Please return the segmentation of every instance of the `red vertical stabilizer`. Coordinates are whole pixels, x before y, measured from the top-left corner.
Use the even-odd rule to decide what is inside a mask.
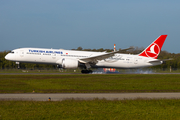
[[[167,36],[168,35],[162,35],[160,36],[151,44],[141,53],[140,52],[139,56],[149,57],[152,58],[157,59],[158,56],[160,52],[165,40]]]

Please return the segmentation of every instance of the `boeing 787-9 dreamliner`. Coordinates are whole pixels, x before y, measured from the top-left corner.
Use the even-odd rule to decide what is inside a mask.
[[[5,56],[5,59],[19,63],[21,62],[28,63],[35,63],[40,64],[38,63],[45,64],[53,64],[65,69],[75,69],[79,67],[82,68],[82,73],[90,73],[93,71],[89,68],[120,68],[124,69],[137,68],[148,67],[162,64],[164,60],[157,59],[167,35],[161,35],[141,53],[136,55],[126,54],[122,54],[121,52],[129,49],[124,49],[120,51],[109,52],[97,52],[83,51],[69,50],[53,49],[33,48],[21,48],[12,50],[12,51]]]

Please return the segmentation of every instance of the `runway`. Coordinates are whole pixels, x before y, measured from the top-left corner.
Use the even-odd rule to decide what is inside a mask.
[[[49,94],[44,94],[34,93],[30,94],[26,93],[28,94],[0,94],[0,100],[12,100],[29,101],[49,101],[49,97],[51,101],[59,101],[72,99],[77,100],[86,100],[101,99],[112,100],[116,100],[133,99],[131,100],[138,99],[180,99],[180,93],[63,93]]]
[[[0,73],[0,75],[83,75],[85,74],[79,73]],[[121,74],[128,74],[126,75],[131,74],[180,74],[180,73],[107,73],[103,75],[110,74],[116,74],[114,75]],[[103,74],[101,73],[97,73],[99,72],[95,73],[92,74]]]

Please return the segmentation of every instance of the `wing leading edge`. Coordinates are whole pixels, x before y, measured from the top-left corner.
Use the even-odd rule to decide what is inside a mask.
[[[84,63],[97,63],[99,59],[100,60],[101,60],[114,56],[114,54],[124,52],[122,51],[126,51],[132,49],[133,49],[133,47],[129,47],[131,48],[123,49],[118,51],[107,53],[106,53],[99,55],[86,58],[80,59],[79,58],[79,62]]]

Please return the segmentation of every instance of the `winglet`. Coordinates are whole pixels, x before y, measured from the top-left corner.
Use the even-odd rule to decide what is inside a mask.
[[[160,52],[165,40],[167,36],[168,35],[162,35],[160,36],[151,44],[142,52],[138,55],[141,56],[148,57],[152,58],[157,59],[158,56]]]

